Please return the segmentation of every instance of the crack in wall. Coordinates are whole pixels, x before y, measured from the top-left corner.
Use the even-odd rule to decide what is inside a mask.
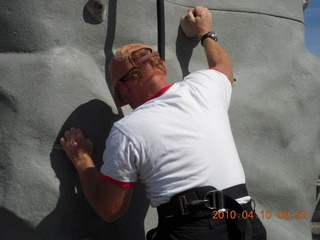
[[[294,21],[300,23],[304,25],[304,22],[301,20],[296,19],[284,16],[281,16],[269,13],[266,13],[255,11],[237,10],[227,9],[207,8],[211,11],[224,12],[241,13],[251,14],[262,15],[266,16],[279,18]],[[192,8],[195,6],[191,6],[179,4],[169,1],[164,1],[166,2],[176,6],[179,6],[188,8]]]

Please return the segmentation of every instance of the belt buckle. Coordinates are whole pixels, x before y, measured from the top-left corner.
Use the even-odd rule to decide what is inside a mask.
[[[218,209],[216,210],[222,209],[224,208],[224,204],[223,191],[221,190],[211,190],[207,192],[204,198],[204,200],[208,200],[209,201],[204,201],[204,205],[209,209],[211,210]],[[210,206],[210,202],[212,202],[212,206]],[[213,196],[210,196],[211,195]]]

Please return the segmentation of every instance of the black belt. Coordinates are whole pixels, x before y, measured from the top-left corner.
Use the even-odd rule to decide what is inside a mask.
[[[211,186],[207,186],[198,188],[191,189],[175,195],[171,198],[170,202],[161,205],[157,208],[159,220],[168,218],[177,217],[201,217],[211,215],[213,210],[217,210],[225,208],[234,210],[241,213],[243,211],[241,207],[234,199],[243,197],[248,196],[248,192],[246,188],[245,183],[222,190],[218,190]]]
[[[235,199],[241,198],[249,195],[245,184],[238,184],[240,185],[233,186],[222,190],[225,195],[227,195],[232,198]]]
[[[242,214],[243,208],[235,199],[248,196],[248,192],[244,183],[240,185],[235,186],[222,190],[218,190],[211,186],[207,186],[188,190],[173,196],[169,202],[161,205],[157,208],[159,219],[159,223],[162,222],[181,220],[188,219],[201,218],[211,216],[214,210],[227,209],[232,210],[238,213]],[[234,220],[226,219],[227,225],[231,226],[228,230],[230,239],[252,240],[252,232],[250,220],[246,219],[244,224],[237,226],[237,219]]]

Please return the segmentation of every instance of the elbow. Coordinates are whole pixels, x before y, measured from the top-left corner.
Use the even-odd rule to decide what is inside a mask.
[[[226,77],[228,78],[228,79],[231,83],[232,85],[234,83],[235,79],[234,80],[234,75],[232,74]]]
[[[232,69],[231,65],[230,67],[225,68],[225,70],[221,72],[225,72],[224,73],[228,79],[231,83],[232,85],[234,82],[234,77]]]
[[[103,220],[108,223],[114,222],[115,221],[121,218],[123,216],[113,216],[109,215],[103,216],[100,215]]]
[[[120,218],[113,218],[109,216],[104,216],[106,217],[102,217],[103,221],[107,223],[111,223],[119,219]]]
[[[232,68],[231,62],[228,63],[218,64],[212,67],[215,69],[219,71],[225,75],[231,83],[231,85],[234,81],[234,76]]]
[[[114,222],[115,221],[121,218],[124,214],[124,212],[120,211],[114,211],[110,210],[112,211],[106,211],[98,213],[103,220],[108,223]]]

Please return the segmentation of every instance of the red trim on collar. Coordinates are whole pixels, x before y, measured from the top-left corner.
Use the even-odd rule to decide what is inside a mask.
[[[147,99],[146,102],[150,100],[154,99],[164,94],[173,84],[169,85],[161,89],[153,96]]]

